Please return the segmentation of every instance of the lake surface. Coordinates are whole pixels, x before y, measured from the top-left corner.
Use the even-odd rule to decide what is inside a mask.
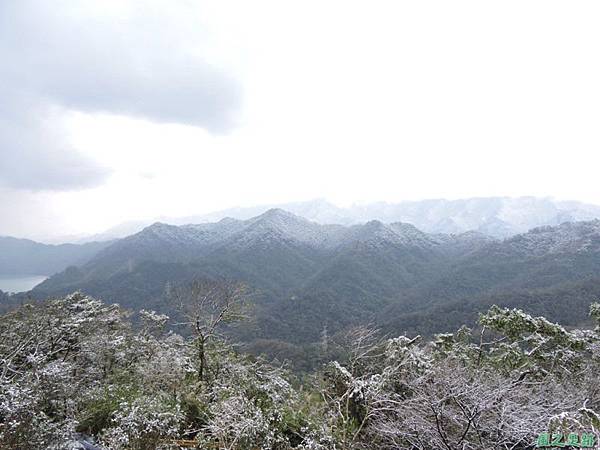
[[[45,276],[37,275],[16,277],[12,276],[9,277],[0,275],[0,290],[7,292],[22,292],[31,290],[35,286],[43,281],[49,277]]]

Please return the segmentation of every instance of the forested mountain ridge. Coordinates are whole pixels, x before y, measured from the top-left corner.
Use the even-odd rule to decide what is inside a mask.
[[[115,242],[100,252],[82,267],[85,272],[97,278],[108,276],[120,271],[132,271],[135,265],[149,260],[164,263],[184,263],[197,262],[201,258],[218,258],[221,254],[235,253],[258,252],[283,246],[291,252],[295,250],[316,261],[329,253],[355,246],[379,246],[389,244],[411,247],[431,248],[449,245],[452,240],[440,239],[426,234],[407,224],[385,224],[375,221],[349,227],[337,225],[320,225],[279,209],[273,209],[257,217],[243,221],[227,218],[215,223],[178,226],[156,223],[133,235]]]
[[[318,340],[323,328],[335,332],[349,326],[369,322],[377,323],[394,332],[402,332],[408,329],[421,333],[429,333],[452,328],[476,317],[476,313],[493,298],[518,307],[511,299],[527,298],[553,320],[559,320],[560,311],[568,309],[569,286],[588,291],[594,288],[593,278],[600,268],[600,221],[565,223],[555,227],[543,227],[503,240],[494,239],[477,232],[450,235],[425,233],[410,224],[372,221],[362,225],[320,225],[282,210],[275,209],[248,220],[224,219],[216,223],[176,226],[157,223],[104,249],[84,265],[57,274],[34,289],[34,296],[62,295],[77,289],[133,308],[153,307],[170,313],[174,307],[167,296],[171,287],[199,277],[226,278],[244,281],[256,291],[256,321],[240,332],[245,342],[258,339],[277,340],[301,344]],[[576,307],[567,317],[567,326],[585,320],[585,310]],[[439,321],[439,314],[450,306],[455,305],[447,320]]]

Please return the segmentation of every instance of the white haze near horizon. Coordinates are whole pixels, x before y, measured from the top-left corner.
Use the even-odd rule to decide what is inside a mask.
[[[600,60],[596,57],[600,43],[600,5],[596,2],[519,1],[329,2],[295,2],[279,1],[149,2],[156,13],[149,22],[140,12],[140,2],[90,1],[86,12],[68,10],[73,21],[92,10],[107,38],[117,23],[119,33],[166,33],[173,45],[218,67],[239,85],[239,105],[233,101],[234,123],[222,129],[207,120],[197,123],[189,105],[167,116],[138,110],[136,105],[94,105],[61,92],[69,101],[45,109],[47,125],[57,129],[77,154],[104,171],[95,183],[61,186],[0,184],[1,234],[43,239],[62,235],[96,233],[128,220],[195,215],[228,208],[325,198],[339,206],[377,201],[532,195],[600,204],[600,185],[596,182],[600,142]],[[133,84],[147,75],[127,66],[112,74],[110,66],[100,68],[107,77],[125,76]],[[137,96],[124,96],[126,102],[140,102]],[[172,81],[194,85],[184,77]],[[168,55],[169,47],[155,49]]]

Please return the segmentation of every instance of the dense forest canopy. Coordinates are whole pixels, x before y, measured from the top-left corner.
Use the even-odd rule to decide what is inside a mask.
[[[576,222],[534,229],[501,241],[476,232],[451,235],[426,233],[407,223],[385,223],[374,221],[352,226],[318,224],[282,210],[271,210],[259,216],[245,220],[225,219],[219,222],[180,226],[157,223],[132,236],[116,241],[82,265],[58,273],[36,287],[30,294],[37,299],[67,295],[78,290],[134,310],[152,309],[171,316],[175,315],[173,289],[199,277],[236,279],[247,283],[254,291],[255,314],[252,322],[237,328],[237,337],[247,343],[249,352],[277,355],[285,348],[288,356],[296,362],[314,358],[314,346],[325,329],[332,335],[352,326],[374,323],[386,333],[431,336],[436,333],[453,331],[463,325],[474,326],[479,313],[494,305],[520,308],[568,326],[589,326],[587,312],[590,303],[600,297],[600,221]]]

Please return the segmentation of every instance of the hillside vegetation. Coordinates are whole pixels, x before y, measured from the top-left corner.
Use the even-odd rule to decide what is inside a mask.
[[[298,355],[298,361],[315,357],[312,348],[326,329],[330,336],[356,325],[372,323],[392,334],[406,333],[427,335],[455,329],[463,324],[474,325],[478,314],[493,304],[523,308],[569,326],[587,325],[587,307],[600,293],[600,221],[565,223],[558,226],[537,228],[501,241],[473,231],[455,235],[425,233],[408,224],[372,221],[360,226],[321,225],[281,210],[271,210],[264,214],[247,220],[224,219],[216,223],[176,226],[157,223],[136,234],[109,245],[86,263],[55,275],[34,289],[32,295],[37,299],[65,295],[76,290],[134,309],[153,309],[172,316],[177,314],[172,294],[173,290],[197,278],[242,280],[252,288],[255,307],[254,320],[235,330],[234,336],[248,345],[247,349],[259,353],[277,354],[283,348]]]
[[[600,389],[596,380],[600,369],[600,304],[592,304],[590,311],[597,330],[572,330],[515,309],[493,307],[479,318],[478,331],[463,327],[452,333],[437,335],[431,340],[401,336],[383,339],[375,330],[356,326],[337,342],[324,338],[320,347],[325,354],[330,346],[338,346],[340,358],[322,364],[317,371],[298,380],[281,363],[264,361],[241,353],[222,339],[222,327],[241,320],[246,291],[238,284],[224,285],[206,281],[193,284],[186,293],[188,337],[167,331],[170,317],[150,311],[141,311],[141,324],[133,327],[125,310],[77,293],[58,299],[21,307],[0,317],[0,448],[11,450],[95,448],[108,450],[200,448],[205,449],[299,449],[524,450],[549,441],[589,448],[594,445],[600,425]]]

